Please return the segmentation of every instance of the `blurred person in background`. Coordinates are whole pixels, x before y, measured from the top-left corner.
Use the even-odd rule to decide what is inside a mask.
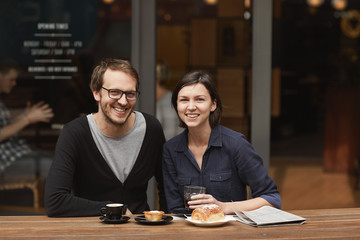
[[[29,125],[41,122],[48,122],[52,119],[54,115],[51,107],[43,102],[40,102],[33,105],[28,101],[27,106],[23,112],[14,118],[13,119],[9,110],[0,98],[0,173],[17,160],[26,156],[35,156],[36,152],[26,143],[26,141],[18,137],[19,132]],[[10,94],[12,89],[16,86],[16,81],[20,72],[20,69],[14,61],[10,60],[5,61],[0,63],[0,94]]]
[[[169,89],[166,88],[166,82],[168,79],[168,68],[166,64],[162,61],[158,61],[156,68],[156,102],[157,100],[156,109],[156,116],[160,122],[163,128],[164,133],[166,140],[168,140],[173,137],[179,134],[183,129],[179,127],[179,120],[176,112],[171,103],[171,99],[172,93]]]

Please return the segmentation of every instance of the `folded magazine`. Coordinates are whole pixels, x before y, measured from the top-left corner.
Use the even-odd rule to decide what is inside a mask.
[[[239,219],[237,221],[256,227],[280,226],[281,225],[297,225],[302,224],[307,220],[302,217],[282,210],[269,206],[264,206],[258,209],[250,211],[243,211],[239,212],[234,210],[235,213]]]

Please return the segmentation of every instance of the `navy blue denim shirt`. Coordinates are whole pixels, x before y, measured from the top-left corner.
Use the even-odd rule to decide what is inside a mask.
[[[252,198],[259,197],[263,198],[277,208],[281,208],[281,199],[275,183],[268,175],[268,171],[263,165],[262,158],[255,152],[253,148],[243,135],[223,126],[219,125],[212,129],[208,147],[203,157],[201,171],[188,146],[187,136],[188,134],[187,130],[165,143],[163,154],[163,170],[165,194],[170,213],[175,209],[184,208],[183,187],[186,185],[197,185],[206,187],[206,193],[211,195],[219,201],[224,202],[247,200],[247,191],[246,186],[250,186]]]

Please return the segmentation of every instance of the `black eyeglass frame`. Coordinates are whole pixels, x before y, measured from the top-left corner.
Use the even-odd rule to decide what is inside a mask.
[[[116,99],[117,100],[122,98],[123,94],[125,94],[126,99],[129,101],[135,101],[138,97],[140,93],[140,91],[124,91],[117,89],[108,89],[104,87],[101,88],[105,90],[108,92],[108,97],[112,99]],[[110,92],[112,91],[121,92],[121,93],[120,97],[116,98],[112,97],[111,96]],[[128,96],[129,93],[135,93],[135,99],[129,99]]]

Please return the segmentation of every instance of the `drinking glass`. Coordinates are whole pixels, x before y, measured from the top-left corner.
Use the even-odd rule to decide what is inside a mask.
[[[185,208],[188,209],[189,209],[189,206],[188,201],[190,201],[192,196],[195,195],[201,194],[205,194],[206,190],[206,187],[201,186],[197,186],[187,185],[188,186],[184,186],[184,200]]]

